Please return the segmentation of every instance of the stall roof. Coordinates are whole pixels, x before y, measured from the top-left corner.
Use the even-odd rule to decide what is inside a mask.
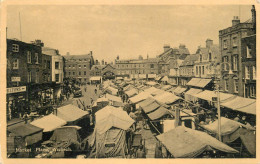
[[[185,85],[190,86],[198,86],[196,85],[200,82],[200,78],[193,78]]]
[[[189,95],[193,96],[203,91],[201,89],[191,88],[185,93],[185,95]]]
[[[67,105],[57,108],[57,116],[62,119],[68,122],[76,121],[76,120],[80,119],[85,116],[89,114],[87,111],[83,111],[83,110],[73,105],[69,104],[70,105]]]
[[[162,107],[160,107],[153,112],[149,113],[148,116],[151,120],[154,120],[159,119],[164,116],[171,113],[168,112],[168,109],[165,108],[161,106]]]
[[[119,128],[125,130],[127,130],[134,122],[134,121],[122,108],[118,108],[111,106],[107,106],[103,108],[95,113],[96,119],[96,128],[98,133],[101,134],[102,134],[108,130],[113,127]]]
[[[178,100],[181,99],[181,98],[169,92],[165,92],[165,93],[158,95],[154,97],[156,100],[166,104],[170,104],[173,103]]]
[[[178,86],[173,92],[177,94],[180,94],[186,91],[186,88],[184,88],[180,86]]]
[[[161,80],[161,81],[165,81],[168,82],[169,81],[168,76],[164,76]]]
[[[196,86],[200,88],[204,88],[213,80],[211,79],[201,79],[197,85]]]
[[[150,97],[149,97],[143,101],[139,103],[139,106],[142,107],[146,106],[154,102],[156,100],[154,98]]]
[[[172,88],[166,91],[171,92],[173,93],[176,88],[177,90],[177,87],[174,87]]]
[[[157,81],[159,81],[162,77],[159,76],[154,79]]]
[[[100,102],[109,101],[108,98],[102,97],[100,99],[99,97],[96,101],[96,102]]]
[[[21,124],[23,125],[12,127],[12,125],[9,129],[9,126],[7,130],[12,133],[16,136],[20,136],[23,137],[27,136],[43,131],[43,129],[30,124]]]
[[[217,95],[214,91],[204,90],[204,91],[199,93],[195,95],[194,96],[204,100],[211,101],[212,101],[212,97],[217,97]],[[231,99],[237,97],[234,95],[220,92],[220,102],[223,102]]]
[[[138,94],[133,97],[130,98],[130,101],[133,103],[137,103],[144,100],[149,97],[151,97],[151,95],[150,94],[145,92],[142,92]]]
[[[165,91],[173,87],[170,85],[166,85],[161,88],[161,89]]]
[[[138,94],[138,90],[133,88],[133,89],[130,90],[125,92],[128,96],[128,97],[132,97],[137,94]]]
[[[256,100],[254,99],[246,98],[237,96],[237,97],[229,101],[228,101],[221,103],[221,107],[222,106],[238,111],[251,114],[256,115]]]
[[[148,85],[153,86],[159,84],[153,81],[149,81],[145,83]]]
[[[160,89],[152,93],[153,96],[164,94],[166,91]]]
[[[149,104],[146,106],[142,107],[143,111],[146,113],[148,113],[155,110],[156,109],[160,107],[159,103],[155,102],[154,102],[150,104]]]
[[[90,77],[90,81],[97,81],[101,80],[102,77],[100,76],[92,76],[94,77]]]
[[[223,136],[231,134],[235,132],[238,128],[243,127],[248,128],[247,126],[236,121],[228,119],[229,118],[221,117],[221,135]],[[218,120],[217,120],[212,123],[207,125],[203,125],[203,127],[207,130],[216,134],[218,134]],[[252,128],[251,130],[253,130]]]
[[[52,114],[45,116],[36,120],[31,122],[30,124],[34,125],[35,126],[43,129],[43,132],[47,132],[55,130],[57,128],[62,126],[66,124],[66,121]]]
[[[148,74],[148,78],[154,78],[155,79],[156,78],[156,74]]]
[[[123,77],[116,77],[116,80],[123,80]]]
[[[152,94],[152,93],[157,91],[160,90],[154,87],[151,87],[144,90],[144,91],[150,94]]]
[[[223,152],[234,153],[238,153],[238,151],[219,141],[213,137],[204,132],[199,131],[188,128],[181,126],[180,126],[167,132],[157,136],[157,137],[172,155],[176,158],[192,158],[197,156],[201,154],[205,151],[213,148]]]
[[[107,98],[109,100],[113,101],[122,102],[121,98],[117,96],[112,95],[107,93],[106,95],[105,93],[105,98]]]

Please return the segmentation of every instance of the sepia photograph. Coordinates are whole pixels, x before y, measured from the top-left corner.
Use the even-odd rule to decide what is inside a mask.
[[[253,3],[245,5],[148,5],[104,5],[100,4],[78,5],[42,5],[32,4],[6,5],[5,12],[6,21],[4,46],[6,70],[2,70],[6,81],[1,84],[5,89],[5,105],[0,112],[6,124],[2,132],[6,133],[4,151],[0,154],[7,159],[97,159],[105,158],[126,159],[256,159],[256,99],[257,95],[256,88],[257,71],[256,66],[256,15],[259,9]]]

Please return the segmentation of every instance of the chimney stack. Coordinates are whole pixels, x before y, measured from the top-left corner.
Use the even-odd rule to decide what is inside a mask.
[[[232,21],[232,26],[237,26],[235,25],[240,24],[240,20],[238,16],[234,16],[233,20]]]
[[[66,56],[69,56],[70,54],[70,52],[68,52],[67,51]]]
[[[210,48],[213,44],[213,40],[209,39],[207,39],[206,42],[206,48]]]
[[[96,65],[98,65],[99,64],[97,59],[96,61]]]
[[[107,65],[107,62],[105,62],[105,65]]]
[[[90,51],[90,55],[92,56],[92,51]]]
[[[104,58],[102,61],[102,65],[104,65]]]
[[[170,45],[166,44],[165,44],[163,48],[164,48],[164,52],[168,51],[170,49]]]
[[[256,6],[252,5],[251,14],[252,12],[252,23],[254,24],[254,28],[256,25],[256,14],[255,7]]]

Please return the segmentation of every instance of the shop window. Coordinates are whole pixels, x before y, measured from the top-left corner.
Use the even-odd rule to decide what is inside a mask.
[[[227,40],[224,40],[223,43],[223,49],[227,49]]]
[[[12,44],[12,51],[15,52],[19,52],[19,45],[17,44]]]
[[[14,59],[13,64],[13,69],[19,69],[19,59]]]

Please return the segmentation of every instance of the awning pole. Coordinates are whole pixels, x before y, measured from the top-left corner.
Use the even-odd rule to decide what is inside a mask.
[[[220,98],[219,85],[215,86],[217,87],[217,103],[218,117],[218,133],[219,141],[221,141],[221,115],[220,111],[221,113],[220,108]]]

